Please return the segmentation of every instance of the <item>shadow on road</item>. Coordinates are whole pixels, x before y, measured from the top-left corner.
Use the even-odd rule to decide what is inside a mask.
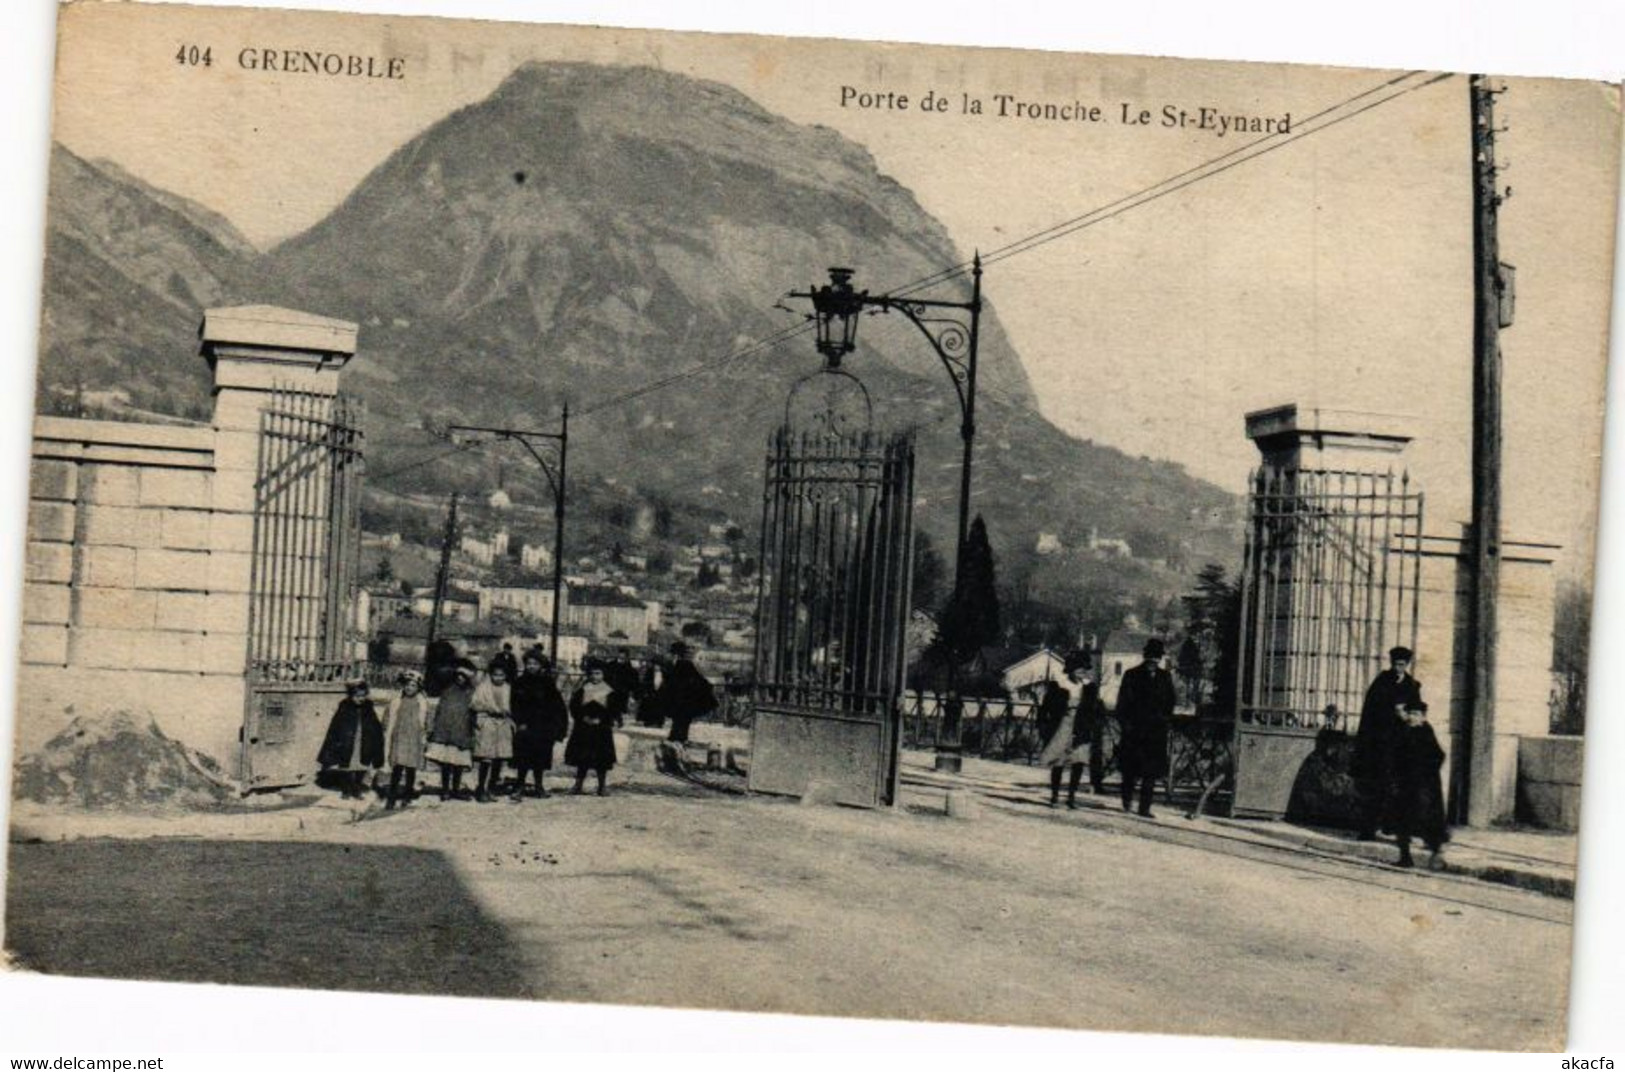
[[[53,844],[11,844],[5,944],[21,968],[47,973],[120,978],[495,997],[533,997],[529,971],[514,959],[505,929],[481,910],[446,859],[437,852],[401,847],[242,841],[88,840]]]

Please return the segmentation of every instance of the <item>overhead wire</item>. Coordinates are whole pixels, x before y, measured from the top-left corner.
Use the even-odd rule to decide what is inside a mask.
[[[1388,79],[1307,116],[1288,134],[1269,134],[1221,154],[1080,215],[1055,223],[990,251],[980,259],[986,266],[1014,257],[1113,218],[1356,117],[1407,94],[1454,76],[1443,72],[1411,85],[1402,84],[1428,72],[1414,69]],[[591,404],[578,411],[578,419],[588,418],[688,379],[695,378],[773,348],[813,329],[810,317],[801,323],[770,333],[732,351]],[[882,293],[889,297],[903,297],[962,276],[971,269],[972,262],[961,262]],[[376,477],[380,479],[433,462],[446,455],[438,455]],[[1335,114],[1386,90],[1395,90],[1342,115]]]

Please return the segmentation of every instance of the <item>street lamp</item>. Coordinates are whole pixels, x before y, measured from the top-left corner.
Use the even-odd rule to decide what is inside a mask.
[[[829,268],[830,283],[788,296],[812,301],[819,353],[825,356],[827,368],[838,369],[845,354],[853,352],[859,314],[900,312],[923,334],[950,377],[961,411],[962,459],[954,574],[956,596],[962,586],[968,525],[973,457],[982,268],[979,252],[972,261],[972,296],[968,303],[871,293],[853,289],[853,269],[838,267]],[[957,704],[944,719],[943,736],[947,739],[938,746],[936,765],[939,770],[958,770],[961,763]],[[956,667],[950,655],[950,676],[956,683]]]
[[[808,291],[814,306],[817,335],[817,350],[826,357],[827,368],[839,369],[842,356],[854,350],[858,316],[866,302],[872,300],[866,291],[857,294],[851,284],[853,269],[833,267],[829,269],[831,284]]]
[[[505,428],[453,425],[447,430],[452,434],[488,435],[519,442],[539,465],[554,495],[555,532],[554,537],[552,589],[553,594],[550,630],[550,660],[557,669],[562,590],[563,547],[565,516],[569,409],[567,403],[563,406],[560,432],[548,432]],[[536,447],[532,440],[547,440],[557,444],[557,471]]]

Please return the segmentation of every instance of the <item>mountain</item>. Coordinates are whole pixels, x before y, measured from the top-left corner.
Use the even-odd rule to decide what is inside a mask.
[[[861,148],[833,131],[786,122],[731,88],[653,69],[534,63],[519,69],[489,97],[441,120],[394,152],[321,222],[261,256],[210,211],[58,150],[53,178],[42,378],[136,385],[172,410],[199,404],[203,362],[174,361],[208,303],[265,300],[359,321],[362,352],[346,375],[369,405],[369,466],[375,488],[420,495],[487,487],[500,478],[490,457],[473,451],[429,462],[445,449],[423,431],[447,421],[551,429],[563,402],[572,404],[571,485],[591,511],[621,495],[674,502],[750,524],[759,508],[764,446],[792,384],[820,366],[809,333],[743,354],[754,341],[803,323],[805,302],[780,302],[784,292],[824,281],[826,265],[853,266],[859,288],[894,289],[967,259],[943,228]],[[1168,463],[1139,459],[1065,435],[1039,415],[1023,366],[999,323],[993,286],[980,344],[975,508],[987,517],[1002,566],[1064,581],[1066,554],[1039,562],[1033,552],[1039,532],[1076,548],[1090,533],[1126,538],[1138,558],[1179,560],[1234,552],[1234,497]],[[857,352],[846,359],[874,399],[876,426],[917,430],[919,522],[942,548],[952,548],[960,452],[957,403],[936,355],[900,315],[863,318]],[[528,459],[515,454],[501,471],[516,500],[540,499],[542,485]],[[1179,583],[1167,568],[1134,567],[1138,581],[1165,590]],[[927,296],[966,299],[964,279],[932,287]]]
[[[201,360],[185,360],[186,341],[195,337],[202,308],[246,299],[260,291],[257,252],[218,214],[177,196],[146,185],[112,163],[86,161],[58,144],[51,157],[39,376],[42,388],[123,388],[137,406],[181,414],[206,412],[209,378]]]

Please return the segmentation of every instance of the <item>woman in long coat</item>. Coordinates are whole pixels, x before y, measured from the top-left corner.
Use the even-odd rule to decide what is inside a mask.
[[[1047,741],[1039,761],[1050,768],[1051,794],[1049,804],[1054,808],[1058,803],[1063,771],[1068,773],[1067,808],[1074,808],[1085,764],[1092,754],[1090,732],[1098,690],[1089,677],[1087,666],[1075,666],[1067,672],[1074,691],[1070,691],[1058,682],[1045,681],[1045,692],[1038,711],[1039,729]]]
[[[537,796],[544,798],[550,795],[544,785],[544,773],[551,768],[555,743],[566,736],[569,723],[568,712],[550,663],[538,649],[526,651],[523,660],[523,671],[512,685],[511,706],[515,726],[513,747],[516,778],[513,795],[518,800],[523,794],[527,778],[534,771]]]
[[[582,794],[586,773],[590,768],[596,775],[598,796],[607,795],[606,776],[617,760],[613,736],[613,727],[620,724],[622,715],[618,693],[605,681],[602,667],[596,666],[589,671],[589,679],[572,694],[569,707],[574,724],[566,746],[565,762],[576,767],[576,776],[572,794]]]
[[[354,679],[347,683],[347,695],[339,704],[331,721],[317,758],[322,769],[339,773],[342,797],[359,799],[363,794],[363,781],[368,772],[379,769],[384,763],[384,742],[382,725],[370,698],[369,689],[364,679]]]
[[[425,757],[439,764],[441,775],[440,800],[444,800],[462,793],[462,775],[472,764],[472,749],[474,741],[473,682],[476,667],[465,659],[457,661],[453,670],[453,679],[439,697],[431,723]]]
[[[1152,637],[1144,647],[1144,661],[1124,674],[1117,699],[1116,714],[1121,726],[1121,737],[1118,749],[1119,765],[1122,776],[1122,803],[1125,811],[1130,810],[1137,782],[1139,786],[1139,814],[1151,818],[1151,801],[1156,781],[1167,776],[1169,729],[1177,697],[1171,674],[1161,664],[1166,650],[1163,641]]]

